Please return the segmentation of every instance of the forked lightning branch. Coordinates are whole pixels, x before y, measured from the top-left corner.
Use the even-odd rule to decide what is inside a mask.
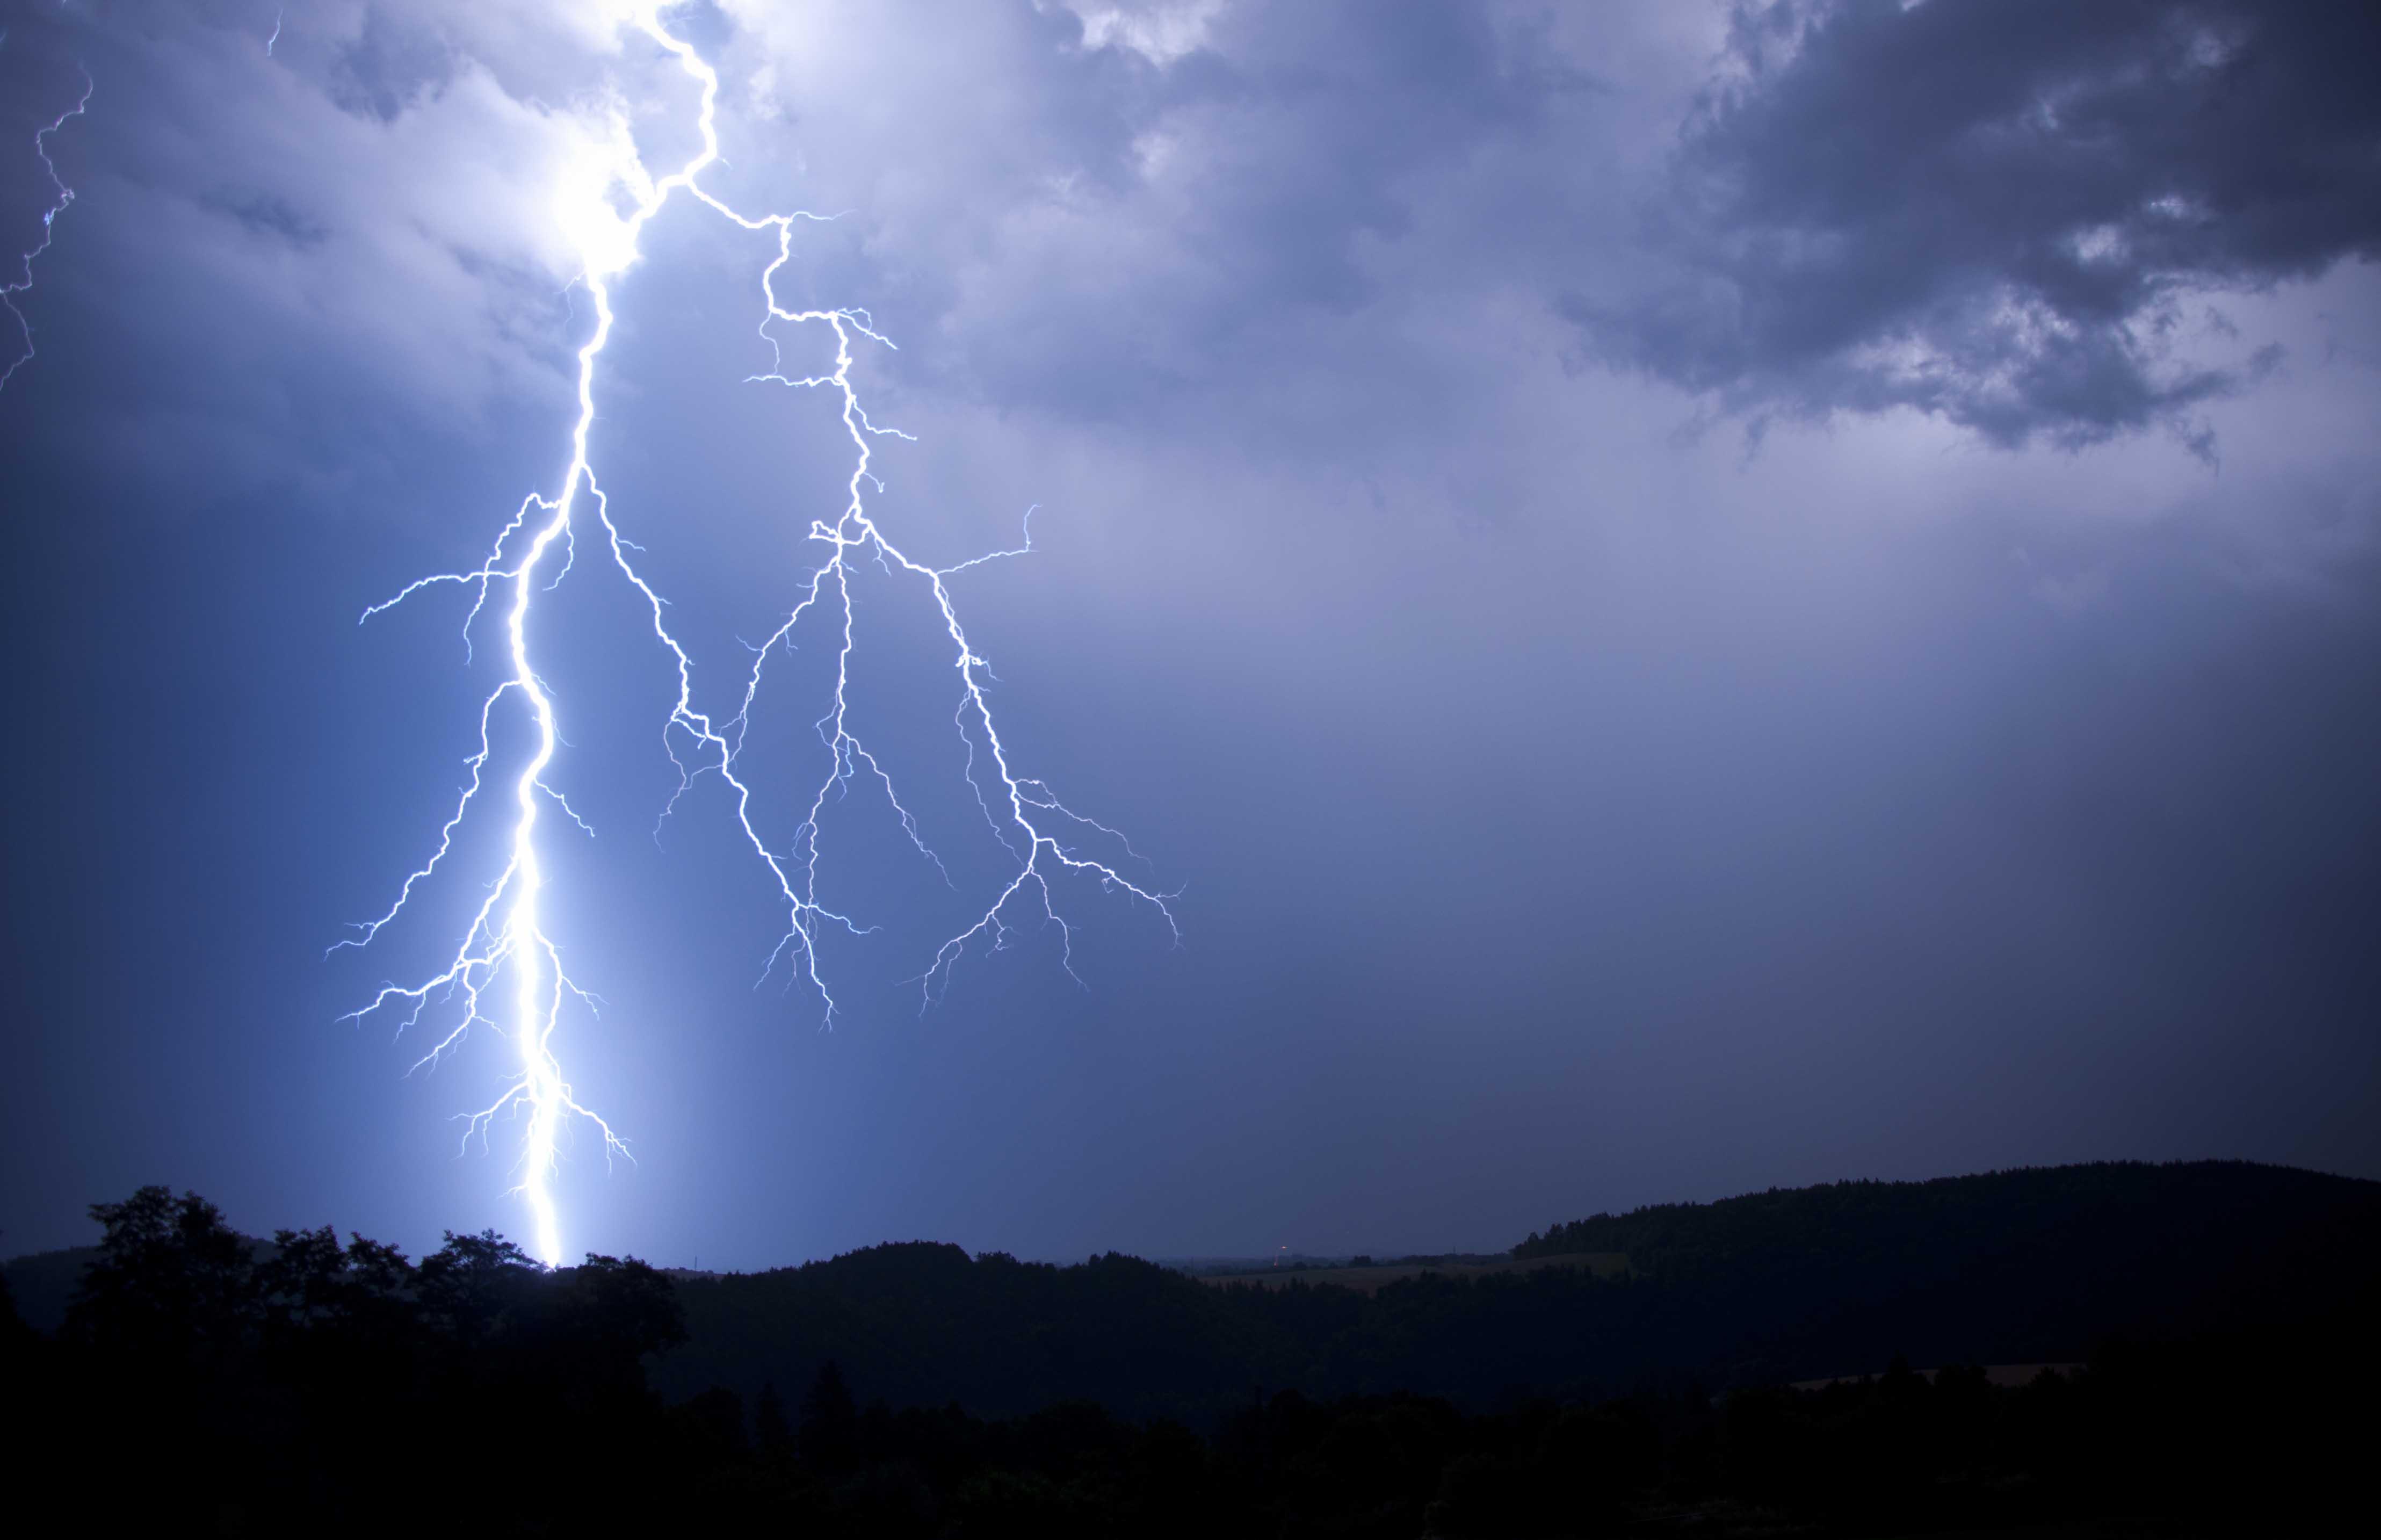
[[[716,71],[649,7],[631,24],[690,76],[699,90],[699,151],[674,173],[653,179],[630,144],[619,143],[580,178],[592,195],[568,218],[593,307],[593,329],[577,353],[577,411],[557,490],[523,500],[478,567],[421,579],[362,617],[447,588],[468,597],[465,641],[492,621],[501,628],[505,676],[479,707],[479,742],[463,788],[424,863],[405,878],[389,908],[340,945],[362,947],[404,912],[454,853],[461,826],[488,800],[511,820],[503,860],[451,955],[431,978],[385,985],[348,1021],[397,1011],[409,1029],[430,1020],[438,1034],[418,1062],[437,1063],[479,1028],[508,1037],[516,1061],[501,1095],[468,1118],[467,1142],[509,1114],[525,1123],[519,1191],[531,1211],[536,1253],[551,1266],[564,1257],[553,1179],[565,1119],[585,1119],[613,1154],[626,1149],[610,1126],[575,1097],[562,1060],[565,1006],[587,998],[545,926],[543,901],[551,881],[541,845],[554,817],[578,823],[556,781],[561,742],[555,701],[540,678],[537,602],[570,570],[580,536],[595,539],[650,613],[653,640],[675,665],[676,690],[661,731],[684,792],[705,775],[721,779],[743,839],[774,883],[787,928],[767,966],[790,965],[833,1021],[837,1008],[819,945],[824,934],[869,929],[821,890],[821,818],[831,798],[859,786],[872,789],[925,859],[936,860],[885,765],[849,726],[855,634],[851,564],[864,559],[911,581],[946,632],[959,696],[955,723],[969,750],[964,775],[1012,863],[980,913],[923,960],[922,1007],[947,986],[952,968],[971,947],[1000,947],[1020,904],[1058,927],[1064,965],[1071,964],[1071,938],[1053,881],[1086,881],[1150,907],[1173,930],[1169,898],[1059,837],[1121,841],[1113,829],[1070,812],[1041,780],[1017,773],[986,694],[987,665],[964,630],[951,584],[960,570],[1024,550],[1000,551],[942,569],[913,560],[871,514],[864,501],[876,439],[905,434],[870,420],[851,378],[857,346],[892,347],[861,310],[790,310],[775,291],[803,214],[746,215],[707,192],[697,179],[718,157]],[[841,508],[808,525],[821,559],[799,572],[780,625],[753,653],[737,700],[725,706],[697,706],[694,660],[669,628],[664,596],[644,578],[597,477],[593,442],[599,366],[615,323],[611,283],[634,262],[644,225],[681,194],[775,246],[761,276],[761,333],[779,364],[752,379],[820,394],[838,410],[853,456]],[[764,672],[805,625],[836,646],[833,687],[817,727],[829,760],[787,849],[773,848],[755,825],[754,783],[739,765]],[[832,368],[821,374],[788,373],[772,328],[813,327],[833,340]],[[496,724],[507,712],[527,719],[530,750],[517,765],[495,763]],[[632,201],[623,216],[601,202],[617,188]]]

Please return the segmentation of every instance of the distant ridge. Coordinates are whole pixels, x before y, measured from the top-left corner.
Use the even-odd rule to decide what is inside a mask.
[[[1079,1399],[1128,1413],[1209,1421],[1265,1386],[1320,1396],[1411,1390],[1484,1407],[1521,1391],[1583,1398],[1691,1380],[1713,1389],[1878,1372],[1898,1353],[1923,1364],[2076,1363],[2115,1339],[2174,1338],[2212,1331],[2297,1328],[2367,1308],[2381,1295],[2381,1183],[2251,1163],[2208,1161],[2030,1168],[1917,1182],[1850,1182],[1593,1216],[1525,1240],[1515,1259],[1626,1253],[1626,1277],[1560,1264],[1470,1276],[1434,1268],[1362,1292],[1330,1282],[1272,1288],[1199,1279],[1116,1253],[1067,1268],[924,1244],[878,1247],[797,1268],[680,1283],[691,1338],[655,1367],[666,1393],[804,1384],[834,1359],[859,1391],[900,1405],[964,1404],[1008,1413]]]
[[[2138,1227],[2153,1214],[2162,1218],[2149,1228],[2189,1231],[2196,1214],[2214,1243],[2222,1219],[2266,1203],[2321,1207],[2363,1195],[2381,1200],[2381,1182],[2252,1162],[2211,1160],[2165,1163],[2123,1161],[2015,1168],[1917,1180],[1851,1179],[1796,1189],[1777,1189],[1716,1201],[1650,1205],[1618,1216],[1604,1213],[1533,1233],[1512,1250],[1517,1259],[1588,1253],[1626,1253],[1635,1273],[1672,1276],[1717,1268],[1850,1260],[1864,1265],[1922,1261],[1930,1254],[1981,1255],[2085,1223]]]
[[[70,1299],[86,1267],[104,1254],[94,1246],[24,1254],[7,1261],[2,1273],[15,1310],[22,1321],[41,1331],[55,1331],[63,1323]]]

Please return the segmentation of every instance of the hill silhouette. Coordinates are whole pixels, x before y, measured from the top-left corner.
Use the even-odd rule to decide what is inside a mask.
[[[2381,1279],[2381,1183],[2232,1161],[2030,1168],[1922,1182],[1851,1182],[1587,1218],[1530,1237],[1516,1254],[1626,1253],[1625,1277],[1559,1265],[1509,1275],[1421,1275],[1379,1288],[1216,1286],[1115,1253],[1064,1267],[926,1243],[889,1244],[794,1268],[678,1280],[689,1340],[658,1361],[653,1377],[666,1395],[805,1384],[830,1360],[868,1394],[898,1405],[961,1405],[1007,1415],[1066,1400],[1093,1400],[1128,1416],[1173,1416],[1203,1426],[1264,1390],[1294,1387],[1313,1397],[1409,1391],[1482,1408],[1532,1394],[1588,1399],[1692,1379],[1716,1389],[1877,1372],[1898,1354],[1923,1364],[2082,1362],[2112,1338],[2155,1339],[2312,1320],[2343,1309]]]

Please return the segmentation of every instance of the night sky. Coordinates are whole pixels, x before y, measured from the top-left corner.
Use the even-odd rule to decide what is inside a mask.
[[[874,516],[938,566],[1013,544],[1030,506],[1035,551],[953,579],[1018,768],[1133,841],[1097,849],[1175,900],[1182,938],[1129,897],[1061,884],[1078,984],[1032,906],[921,1015],[916,980],[1006,860],[966,789],[949,655],[916,586],[861,581],[854,713],[951,872],[947,886],[863,783],[826,814],[821,894],[876,930],[821,943],[843,1011],[765,965],[784,923],[715,777],[668,804],[670,670],[633,593],[591,545],[535,613],[567,747],[553,776],[595,837],[549,818],[551,931],[603,1013],[565,1019],[564,1062],[637,1157],[612,1169],[582,1127],[559,1174],[568,1248],[751,1268],[914,1236],[1040,1257],[1491,1249],[1592,1211],[1805,1182],[2102,1158],[2248,1157],[2381,1178],[2381,10],[2340,4],[1802,3],[731,0],[671,13],[723,77],[716,192],[751,210],[811,209],[780,291],[804,305],[864,307],[899,350],[865,349],[854,377],[883,423]],[[556,189],[617,121],[659,169],[690,153],[691,86],[596,3],[8,0],[0,48],[0,249],[31,246],[52,197],[32,135],[92,85],[89,108],[48,141],[74,198],[18,303],[39,349],[0,393],[9,732],[0,1252],[85,1242],[85,1206],[154,1181],[199,1190],[248,1230],[328,1222],[421,1250],[444,1228],[523,1232],[511,1125],[459,1156],[457,1117],[501,1091],[511,1052],[484,1029],[434,1071],[407,1072],[427,1040],[340,1015],[439,964],[500,859],[497,805],[371,949],[324,954],[428,853],[466,772],[492,649],[468,662],[453,589],[358,626],[359,612],[423,574],[475,565],[524,495],[557,490],[589,311]],[[774,247],[681,199],[649,228],[597,381],[596,468],[697,661],[697,696],[731,710],[751,642],[783,618],[850,468],[829,399],[763,383],[758,280]],[[787,842],[826,759],[812,730],[833,646],[814,632],[763,699],[748,762],[766,837]],[[793,367],[823,365],[817,333],[783,332]],[[527,742],[500,712],[496,764]]]

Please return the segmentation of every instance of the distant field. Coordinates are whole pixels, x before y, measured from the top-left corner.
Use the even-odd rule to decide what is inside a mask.
[[[1296,1281],[1310,1285],[1333,1284],[1369,1295],[1390,1283],[1431,1273],[1459,1277],[1562,1268],[1585,1270],[1604,1278],[1628,1272],[1628,1256],[1621,1253],[1583,1253],[1561,1255],[1483,1262],[1400,1261],[1371,1265],[1265,1269],[1203,1276],[1200,1280],[1210,1285],[1252,1285],[1268,1289],[1283,1289]]]

